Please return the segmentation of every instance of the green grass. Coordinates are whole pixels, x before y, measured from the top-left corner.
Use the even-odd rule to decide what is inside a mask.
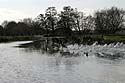
[[[108,43],[115,42],[124,42],[125,44],[125,35],[109,34],[111,35],[103,35],[103,37],[102,39],[102,35],[97,34],[87,35],[89,34],[85,35],[76,35],[75,38],[76,38],[75,41],[77,40],[81,40],[79,41],[84,44],[84,43],[87,44],[85,43],[89,44],[87,43],[91,44],[96,41],[100,42],[100,44]],[[71,38],[71,40],[72,40],[72,39]]]
[[[104,40],[109,41],[115,41],[113,42],[117,41],[115,42],[119,41],[123,41],[124,43],[125,39],[125,35],[105,35],[104,38]]]

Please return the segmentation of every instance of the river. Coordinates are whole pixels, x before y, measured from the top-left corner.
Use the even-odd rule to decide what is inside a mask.
[[[51,54],[45,53],[40,50],[36,50],[24,48],[19,48],[15,46],[18,46],[19,44],[23,44],[31,42],[32,41],[23,41],[19,42],[1,43],[0,44],[0,83],[125,83],[125,59],[116,60],[112,60],[103,58],[95,57],[97,56],[93,56],[85,57],[87,56],[67,57],[63,57],[58,53]],[[124,51],[123,47],[122,50],[123,51]]]

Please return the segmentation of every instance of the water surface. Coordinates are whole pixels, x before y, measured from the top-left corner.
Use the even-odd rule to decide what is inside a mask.
[[[91,53],[91,56],[86,57],[85,55],[74,57],[62,57],[59,52],[57,53],[49,54],[41,50],[32,49],[32,48],[29,49],[25,47],[26,48],[19,48],[14,46],[18,46],[20,44],[24,44],[32,41],[23,41],[23,42],[19,42],[3,43],[0,44],[0,83],[125,83],[125,59],[116,60],[112,60],[103,58],[96,57],[95,55]],[[115,51],[119,52],[123,52],[122,54],[124,55],[124,47],[120,48],[116,48]],[[109,50],[114,52],[113,48],[111,49]],[[97,49],[98,48],[93,48],[97,51],[100,51],[95,49]],[[87,47],[85,48],[89,49],[89,47]]]

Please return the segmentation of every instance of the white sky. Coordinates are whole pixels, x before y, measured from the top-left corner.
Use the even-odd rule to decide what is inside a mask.
[[[48,8],[46,7],[54,6],[58,9],[56,10],[62,10],[63,6],[69,6],[69,5],[73,7],[74,8],[78,8],[78,10],[79,10],[86,13],[91,13],[96,10],[99,9],[108,8],[112,6],[117,6],[117,7],[125,9],[125,0],[0,0],[0,23],[1,23],[5,20],[13,20],[17,21],[24,18],[28,17],[32,17],[33,18],[40,14],[40,13],[44,13],[44,11]]]

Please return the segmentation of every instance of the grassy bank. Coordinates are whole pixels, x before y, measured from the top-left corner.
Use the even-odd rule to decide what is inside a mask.
[[[122,42],[125,43],[125,35],[105,35],[104,34],[103,39],[101,35],[97,35],[93,34],[95,35],[76,35],[71,37],[71,36],[65,39],[65,42],[76,43],[88,44],[92,44],[96,41],[97,41],[101,44],[106,43],[118,42]],[[17,41],[21,41],[34,40],[35,39],[36,40],[39,38],[35,38],[32,36],[0,36],[0,42],[6,42]]]
[[[98,35],[94,34],[92,35],[77,35],[74,37],[69,38],[69,41],[72,41],[72,43],[77,43],[88,44],[92,44],[96,41],[97,41],[101,44],[110,43],[117,42],[121,42],[125,43],[125,35],[113,35],[115,34],[111,35],[103,35],[103,39],[101,35]]]
[[[125,35],[105,35],[104,38],[105,42],[106,41],[119,42],[125,42]]]
[[[31,36],[0,36],[0,42],[5,42],[18,41],[23,41],[32,40],[34,38]]]

